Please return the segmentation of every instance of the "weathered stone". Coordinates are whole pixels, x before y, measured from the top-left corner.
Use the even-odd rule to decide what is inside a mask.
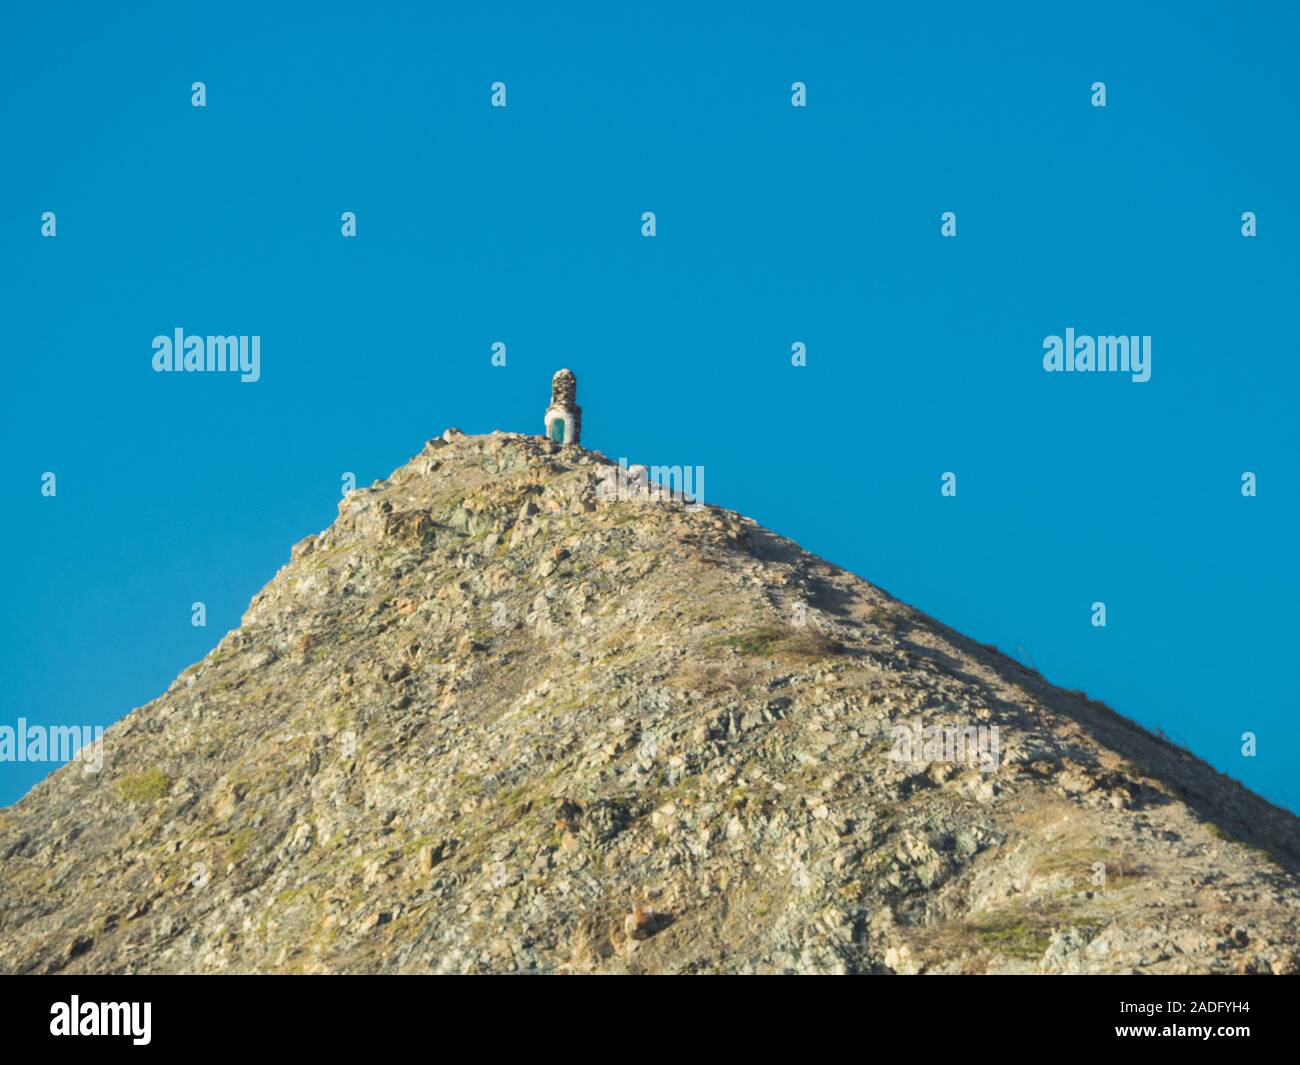
[[[448,433],[387,479],[348,495],[331,527],[298,543],[288,563],[253,600],[241,626],[176,683],[108,731],[101,775],[66,765],[0,817],[0,970],[212,972],[1295,972],[1300,929],[1298,820],[1139,728],[892,600],[860,579],[725,511],[646,499],[594,502],[608,459],[536,436]],[[943,730],[999,729],[1000,759],[982,765],[979,747],[893,755],[914,722]]]

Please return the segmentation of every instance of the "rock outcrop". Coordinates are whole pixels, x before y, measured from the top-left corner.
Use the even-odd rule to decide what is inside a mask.
[[[240,626],[164,693],[108,730],[103,771],[64,766],[0,817],[0,972],[1260,972],[1298,970],[1300,823],[1177,747],[929,618],[733,512],[599,492],[612,464],[596,453],[531,436],[445,434],[386,480],[347,496],[332,527],[295,545],[291,560],[253,600]],[[997,764],[923,748],[898,759],[900,728],[997,729]]]

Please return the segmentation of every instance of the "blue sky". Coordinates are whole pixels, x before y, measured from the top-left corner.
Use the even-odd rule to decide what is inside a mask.
[[[1300,742],[1295,681],[1297,370],[1299,22],[1294,5],[1281,4],[865,5],[264,5],[13,5],[0,46],[0,285],[7,355],[0,423],[0,549],[9,565],[0,614],[0,723],[107,724],[152,698],[221,639],[299,539],[333,520],[345,471],[364,484],[387,474],[444,429],[540,431],[552,371],[567,365],[578,375],[585,445],[634,462],[704,465],[707,500],[742,511],[942,620],[1168,734],[1273,800],[1300,809],[1290,764]],[[151,372],[151,339],[175,330],[261,336],[261,381]],[[1042,338],[1065,331],[1152,336],[1152,379],[1044,373]],[[0,804],[14,801],[51,767],[0,762]],[[940,237],[941,212],[957,212],[958,236]],[[490,84],[506,82],[508,107],[490,107]],[[1241,472],[1258,474],[1259,496],[1242,498]],[[340,236],[342,212],[357,212],[358,236]],[[1241,236],[1241,212],[1257,213],[1258,237]],[[790,106],[792,82],[807,83],[807,107]],[[958,474],[957,497],[939,495],[944,471]],[[57,213],[57,237],[40,236],[43,211]],[[191,626],[192,602],[207,603],[207,628]],[[1106,82],[1107,107],[1090,106],[1092,82]],[[641,237],[641,212],[656,212],[657,236]],[[1242,732],[1257,733],[1258,755],[1241,757]],[[1095,600],[1107,603],[1107,628],[1090,625]],[[807,344],[808,366],[790,366],[793,342]],[[207,107],[191,107],[192,82],[206,83]],[[493,342],[507,344],[507,367],[490,366]],[[57,473],[57,497],[41,496],[43,472]]]

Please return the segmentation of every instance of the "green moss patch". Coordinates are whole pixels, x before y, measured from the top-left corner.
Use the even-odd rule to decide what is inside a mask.
[[[171,781],[161,770],[153,769],[127,776],[116,782],[116,789],[119,797],[125,801],[133,803],[153,803],[164,797],[170,789]]]

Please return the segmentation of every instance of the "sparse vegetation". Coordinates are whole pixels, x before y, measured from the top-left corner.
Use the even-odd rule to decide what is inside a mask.
[[[973,930],[977,936],[981,945],[996,952],[1027,960],[1039,959],[1046,950],[1051,940],[1050,932],[1035,920],[1024,917],[1004,915],[973,926]]]
[[[796,659],[812,659],[826,657],[843,653],[844,649],[838,642],[812,628],[782,628],[771,626],[760,626],[743,632],[709,638],[703,645],[707,648],[726,648],[748,657],[780,657]]]
[[[120,798],[131,803],[152,803],[164,797],[169,792],[171,781],[161,770],[155,768],[123,778],[116,783],[116,791]]]

